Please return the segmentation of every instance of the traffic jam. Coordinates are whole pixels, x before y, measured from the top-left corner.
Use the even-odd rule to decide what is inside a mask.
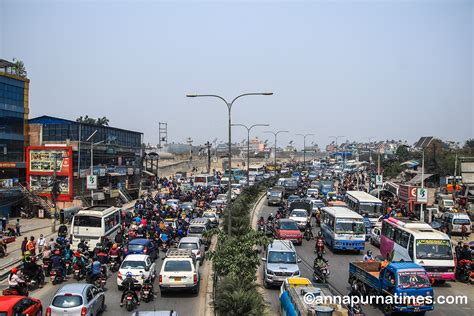
[[[367,192],[369,187],[374,187],[376,175],[371,173],[364,165],[345,167],[346,162],[325,159],[311,163],[310,167],[297,164],[282,167],[281,174],[274,186],[268,189],[259,210],[256,229],[273,238],[272,244],[262,250],[261,283],[267,290],[267,300],[273,300],[273,311],[285,315],[308,315],[312,312],[340,312],[352,315],[369,315],[401,313],[425,313],[436,309],[433,297],[453,291],[472,291],[474,273],[471,266],[473,249],[473,243],[463,242],[455,243],[445,231],[437,225],[437,220],[457,218],[463,215],[447,209],[431,215],[432,221],[420,221],[420,213],[400,205],[393,196],[377,198],[378,192],[371,194]],[[385,297],[420,297],[418,302],[369,303],[310,304],[304,295],[315,295],[343,296],[365,298],[380,296]],[[471,220],[466,215],[467,225],[471,227]],[[453,236],[457,229],[451,227]],[[462,231],[457,227],[459,238]]]
[[[95,315],[103,313],[107,309],[106,300],[112,295],[120,300],[108,302],[109,307],[119,304],[124,314],[134,311],[142,303],[141,311],[156,310],[155,305],[145,306],[159,295],[164,297],[169,293],[189,293],[190,297],[199,295],[201,283],[210,276],[203,274],[202,266],[206,259],[206,252],[211,245],[211,240],[206,237],[206,232],[219,226],[220,219],[227,202],[227,186],[221,173],[184,177],[180,175],[161,179],[157,191],[147,191],[130,209],[105,205],[90,206],[79,210],[72,218],[69,225],[60,225],[56,238],[51,238],[39,255],[35,255],[35,250],[25,251],[22,262],[19,266],[12,268],[7,278],[9,286],[3,291],[0,301],[3,310],[7,310],[6,315],[42,315],[43,311],[47,315]],[[35,292],[47,287],[49,292],[54,291],[51,301],[43,302],[36,298]],[[231,198],[236,199],[241,192],[242,184],[233,184]],[[167,315],[177,315],[176,310],[170,310]]]

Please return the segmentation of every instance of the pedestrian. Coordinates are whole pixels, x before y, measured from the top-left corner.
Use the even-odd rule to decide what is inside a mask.
[[[35,255],[36,247],[36,242],[34,237],[32,236],[31,236],[29,241],[27,242],[26,247],[26,251],[30,252],[30,254],[34,256]]]
[[[26,246],[28,242],[28,241],[27,237],[24,237],[24,241],[23,239],[21,246],[22,256],[23,256],[26,250]]]
[[[20,224],[20,220],[21,219],[17,218],[15,226],[16,230],[16,234],[17,236],[21,236],[20,229],[21,225]]]
[[[44,234],[40,234],[40,236],[37,243],[38,247],[38,254],[41,254],[43,251],[44,247],[46,244],[46,240],[43,235]]]
[[[467,238],[467,231],[468,231],[467,227],[465,223],[463,223],[461,227],[461,240],[465,240],[463,239]]]
[[[49,242],[48,244],[52,252],[53,251],[55,250],[55,241],[53,237],[51,237]]]

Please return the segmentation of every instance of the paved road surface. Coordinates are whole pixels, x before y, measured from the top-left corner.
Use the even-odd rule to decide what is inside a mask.
[[[468,304],[455,306],[451,305],[436,305],[434,311],[429,313],[429,315],[447,315],[450,313],[467,316],[474,315],[474,286],[457,282],[450,282],[442,286],[434,286],[435,296],[444,295],[444,296],[453,295],[468,295]],[[349,292],[348,281],[348,272],[349,262],[353,261],[362,260],[363,254],[358,255],[352,252],[334,254],[327,247],[325,257],[329,262],[331,275],[329,281],[340,293],[345,294]],[[315,257],[314,250],[314,241],[309,241],[303,240],[303,246],[296,246],[297,254],[302,261],[300,265],[301,276],[311,279],[312,275],[312,264]],[[272,314],[279,315],[279,302],[278,300],[279,288],[265,290],[265,300],[270,304],[271,308]],[[268,207],[264,200],[262,204],[257,208],[255,218],[259,218],[260,214],[266,218],[271,212],[275,214],[277,209],[276,207]],[[363,306],[364,311],[368,316],[373,315],[382,315],[381,310],[370,306]],[[380,255],[379,249],[371,245],[368,241],[366,244],[366,250],[372,250],[374,255]],[[313,233],[315,236],[319,229],[313,225]],[[262,280],[260,276],[259,281],[262,285]],[[261,268],[258,275],[261,276]]]

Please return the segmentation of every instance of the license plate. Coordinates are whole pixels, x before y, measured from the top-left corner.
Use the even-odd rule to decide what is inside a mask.
[[[144,291],[144,294],[147,294],[145,295],[149,294],[149,291]]]
[[[181,281],[181,277],[175,277],[174,280],[177,281]]]

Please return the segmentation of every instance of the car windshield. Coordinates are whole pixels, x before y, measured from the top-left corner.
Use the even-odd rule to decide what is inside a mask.
[[[209,218],[212,219],[216,216],[212,213],[207,213],[203,214],[204,219],[205,218]]]
[[[453,224],[460,225],[464,225],[462,224],[469,225],[470,225],[470,220],[465,218],[458,218],[453,220]]]
[[[297,224],[295,222],[291,221],[287,221],[283,222],[280,222],[280,229],[283,230],[299,230]]]
[[[366,228],[364,223],[362,222],[357,221],[348,219],[337,219],[336,222],[336,226],[335,231],[336,233],[351,234],[361,234],[365,233]]]
[[[171,272],[192,271],[192,269],[191,262],[187,260],[181,260],[177,261],[173,260],[169,260],[165,262],[164,271],[169,272]]]
[[[133,244],[129,244],[128,249],[130,251],[134,252],[138,252],[143,251],[143,250],[145,246],[143,245]]]
[[[403,272],[403,271],[398,274],[399,279],[398,286],[402,288],[409,288],[407,287],[414,288],[421,288],[430,287],[431,285],[426,272],[422,271],[417,271]]]
[[[292,211],[290,215],[292,217],[307,217],[307,213],[304,211]]]
[[[190,232],[188,233],[202,233],[204,231],[204,227],[200,226],[190,226],[188,231]]]
[[[454,206],[454,202],[451,200],[445,200],[444,202],[445,206]]]
[[[121,268],[124,269],[141,269],[145,268],[145,262],[143,261],[133,261],[127,260],[123,262]]]
[[[63,308],[71,308],[79,306],[81,306],[83,303],[82,297],[78,295],[57,295],[53,300],[52,305],[56,307]]]
[[[267,260],[268,263],[292,264],[297,264],[296,258],[296,254],[297,253],[288,251],[289,252],[274,251],[270,251]]]
[[[277,191],[274,191],[270,193],[270,196],[275,197],[279,197],[281,196],[281,192]]]
[[[416,240],[416,259],[427,259],[448,260],[452,260],[453,258],[451,244],[449,240],[436,240],[423,239],[419,240]]]
[[[198,249],[198,245],[195,243],[188,243],[182,242],[184,243],[180,243],[178,248],[181,249],[190,249],[194,250]]]

